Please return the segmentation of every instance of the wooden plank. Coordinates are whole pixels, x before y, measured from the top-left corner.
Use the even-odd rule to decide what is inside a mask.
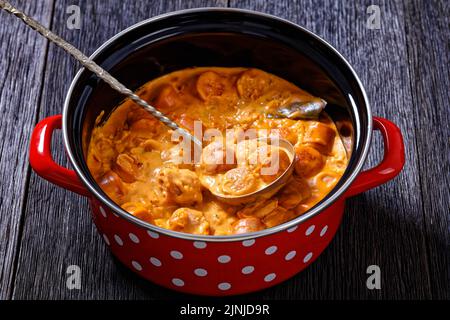
[[[47,44],[45,40],[37,36],[15,18],[4,12],[0,12],[0,82],[0,134],[2,138],[0,142],[0,174],[1,178],[0,191],[1,196],[0,221],[0,300],[10,297],[13,280],[15,263],[20,235],[24,200],[26,196],[25,192],[29,177],[28,158],[28,143],[31,130],[34,125],[37,112],[37,108],[42,86],[42,73],[44,69],[47,50]],[[44,25],[48,26],[50,22],[53,0],[34,2],[23,0],[14,2],[32,16],[42,21]]]
[[[376,1],[381,10],[381,30],[366,29],[367,8],[374,1],[324,1],[320,3],[311,0],[297,1],[232,1],[232,7],[251,8],[286,18],[308,28],[334,45],[352,64],[365,86],[372,108],[373,114],[391,119],[402,129],[406,145],[407,162],[403,172],[396,180],[348,201],[343,223],[334,241],[320,259],[304,272],[282,285],[253,296],[272,299],[289,297],[303,299],[418,299],[430,297],[428,266],[423,229],[422,199],[420,194],[414,126],[416,121],[412,111],[413,103],[411,95],[408,59],[404,31],[405,23],[402,2]],[[382,290],[368,290],[365,284],[367,279],[366,268],[373,263],[381,268]],[[368,166],[373,165],[381,156],[382,147],[379,137],[375,137],[368,161]]]
[[[450,22],[450,3],[446,1],[404,1],[405,11],[407,18],[406,30],[408,54],[408,59],[411,66],[411,81],[414,109],[414,116],[417,120],[415,130],[418,159],[420,171],[420,182],[423,200],[424,217],[432,293],[433,299],[450,299],[450,192],[449,188],[450,174],[450,165],[449,161],[450,149],[450,66],[449,30]]]
[[[122,299],[172,297],[173,293],[134,277],[131,273],[113,260],[91,221],[87,200],[49,184],[32,173],[26,206],[23,234],[13,298],[18,299]],[[101,0],[78,2],[81,9],[81,30],[70,30],[66,28],[66,8],[74,2],[70,0],[57,0],[54,12],[53,30],[87,53],[92,52],[106,40],[121,30],[139,21],[158,14],[185,8],[207,6],[225,6],[227,1],[152,1],[111,1],[105,2]],[[45,73],[44,90],[38,119],[61,113],[65,95],[71,80],[79,68],[78,64],[60,50],[50,45]],[[77,265],[81,267],[82,275],[82,290],[70,290],[66,288],[66,268],[70,265]],[[68,162],[59,136],[59,140],[54,144],[55,159],[66,166]],[[29,138],[29,130],[23,136],[25,145]],[[29,98],[22,101],[34,100]],[[16,54],[18,58],[22,55]]]

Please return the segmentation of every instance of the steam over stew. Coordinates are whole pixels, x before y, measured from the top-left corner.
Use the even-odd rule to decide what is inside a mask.
[[[179,160],[183,152],[178,141],[173,141],[173,132],[130,100],[125,100],[105,120],[103,111],[97,118],[97,124],[92,133],[87,156],[88,167],[94,178],[107,195],[125,210],[140,219],[164,228],[193,234],[224,235],[258,231],[278,225],[304,213],[326,196],[343,174],[348,162],[346,152],[333,122],[322,110],[326,103],[278,77],[257,69],[212,68],[194,68],[174,72],[149,82],[139,89],[137,93],[189,131],[200,130],[206,135],[212,129],[222,133],[224,137],[204,137],[204,146],[199,165]],[[257,174],[267,163],[257,155],[255,162],[249,161],[256,156],[250,151],[240,158],[233,153],[246,144],[238,139],[250,129],[256,129],[258,137],[270,136],[277,133],[295,146],[295,171],[289,182],[273,196],[253,202],[230,205],[217,200],[209,190],[231,195],[238,195],[252,192],[276,179],[289,163],[289,158],[279,149],[278,170],[269,175]],[[272,148],[265,144],[256,146],[266,150]],[[231,162],[226,159],[229,151],[231,155]]]

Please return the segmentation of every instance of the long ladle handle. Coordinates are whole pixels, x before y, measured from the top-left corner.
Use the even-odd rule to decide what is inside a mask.
[[[194,142],[197,146],[201,146],[201,142],[186,130],[180,127],[173,121],[164,114],[149,104],[121,83],[115,78],[75,47],[35,20],[31,18],[16,8],[6,1],[0,0],[0,8],[17,17],[27,25],[58,46],[63,49],[77,60],[86,68],[95,74],[101,79],[111,86],[111,88],[128,97],[148,111],[153,116],[170,128],[179,132],[183,136]]]

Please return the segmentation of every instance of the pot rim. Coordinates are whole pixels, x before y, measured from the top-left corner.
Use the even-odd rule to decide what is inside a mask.
[[[231,242],[252,239],[277,233],[295,227],[309,219],[317,215],[330,206],[336,201],[341,198],[362,169],[370,147],[373,128],[372,115],[370,105],[364,88],[358,76],[348,61],[343,57],[341,53],[325,40],[307,29],[291,21],[269,14],[246,9],[214,7],[204,7],[200,8],[178,10],[155,16],[139,22],[121,31],[102,44],[89,58],[94,59],[109,45],[127,33],[146,24],[173,16],[189,13],[195,13],[212,11],[219,12],[239,12],[264,17],[288,24],[302,32],[306,33],[323,44],[337,56],[346,66],[354,78],[366,104],[368,121],[368,132],[359,158],[354,170],[349,175],[344,183],[330,197],[326,197],[324,202],[320,203],[308,211],[304,214],[282,224],[256,232],[242,234],[222,236],[208,235],[197,235],[175,231],[159,227],[139,219],[127,212],[108,198],[99,193],[91,184],[76,161],[75,157],[70,147],[69,140],[69,133],[67,130],[68,113],[69,105],[73,91],[85,69],[84,67],[79,70],[72,81],[65,98],[63,109],[63,121],[62,126],[64,142],[68,156],[73,167],[82,182],[93,195],[104,204],[121,217],[132,223],[151,231],[157,232],[172,237],[193,241],[216,242]],[[351,95],[349,97],[354,110],[356,111],[355,103]]]

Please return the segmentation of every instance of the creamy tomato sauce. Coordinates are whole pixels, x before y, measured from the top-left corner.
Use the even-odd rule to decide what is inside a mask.
[[[238,163],[200,164],[201,172],[193,163],[180,163],[173,160],[181,155],[178,142],[172,141],[172,131],[130,100],[125,100],[106,118],[103,112],[99,115],[89,143],[87,162],[90,172],[107,195],[125,210],[143,220],[164,228],[187,233],[213,235],[225,235],[258,231],[278,225],[306,212],[328,194],[344,173],[348,162],[346,152],[333,121],[323,112],[315,119],[292,119],[272,116],[282,107],[294,103],[304,103],[318,99],[287,81],[258,69],[205,67],[188,69],[174,72],[151,81],[140,88],[137,93],[189,131],[194,132],[194,121],[200,121],[203,130],[214,128],[222,132],[232,129],[236,133],[250,129],[276,130],[282,138],[291,142],[295,147],[295,171],[289,183],[270,198],[259,202],[234,205],[221,203],[209,191],[220,176],[220,191],[229,194],[239,194],[257,188],[249,177],[254,173],[252,168]],[[217,157],[216,151],[218,140],[206,143],[202,157]],[[259,176],[263,182],[270,182],[275,178]]]

